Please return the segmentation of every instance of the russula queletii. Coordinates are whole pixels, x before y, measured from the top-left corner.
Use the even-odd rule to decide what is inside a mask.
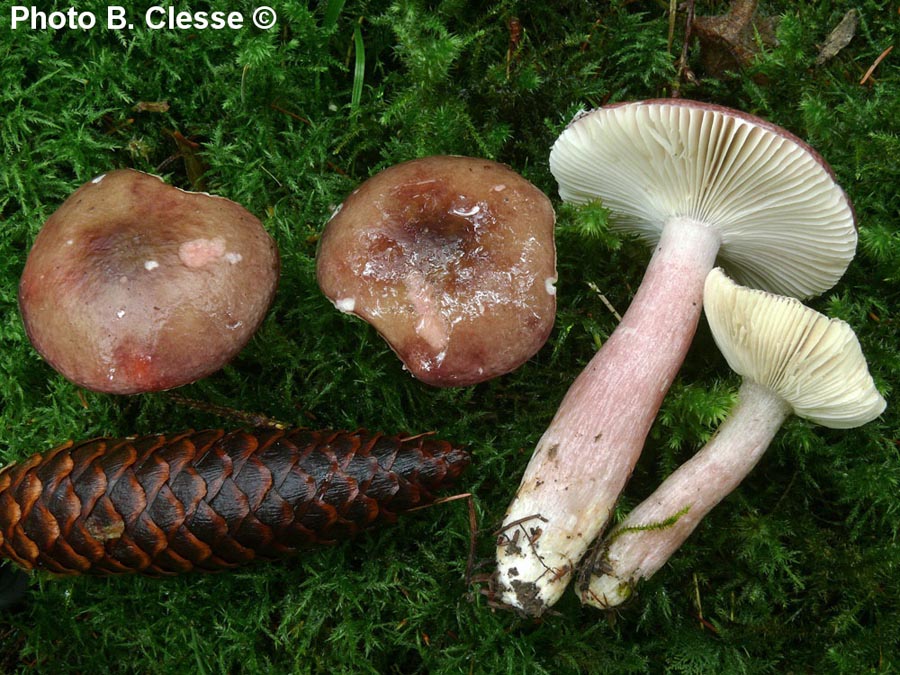
[[[274,296],[279,273],[277,246],[257,218],[240,205],[225,198],[180,190],[151,175],[128,169],[105,173],[84,184],[67,199],[42,227],[28,256],[19,287],[19,303],[26,331],[34,347],[54,368],[76,384],[95,391],[122,394],[164,390],[192,382],[216,371],[236,355],[258,328]]]
[[[320,288],[339,310],[363,318],[380,333],[415,378],[434,386],[462,386],[478,383],[514,370],[537,352],[547,340],[555,318],[556,259],[554,237],[555,214],[547,196],[508,166],[489,160],[456,156],[430,156],[391,166],[365,181],[341,204],[324,228],[317,255],[317,277]]]
[[[619,495],[631,473],[661,402],[685,357],[701,313],[703,282],[717,261],[744,284],[796,297],[809,297],[828,290],[841,277],[855,253],[857,237],[851,205],[822,158],[788,131],[743,112],[682,99],[617,104],[577,116],[554,143],[549,162],[564,201],[584,204],[599,199],[610,211],[610,227],[636,233],[655,248],[643,280],[620,324],[569,389],[548,429],[540,440],[506,516],[497,543],[498,571],[494,581],[501,601],[528,614],[539,615],[558,599],[588,546],[606,526]]]
[[[636,583],[659,570],[714,506],[735,489],[758,462],[787,417],[793,414],[829,428],[848,429],[873,421],[887,406],[875,386],[857,338],[849,324],[825,316],[791,298],[743,287],[733,282],[718,268],[710,273],[705,284],[704,307],[714,339],[732,369],[743,377],[738,402],[710,441],[678,469],[606,536],[580,571],[578,584],[582,602],[604,609],[617,606],[629,598]]]

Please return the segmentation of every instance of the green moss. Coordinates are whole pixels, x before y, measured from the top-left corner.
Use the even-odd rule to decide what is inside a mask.
[[[283,252],[283,277],[274,308],[248,348],[222,372],[184,389],[184,395],[304,425],[439,431],[472,447],[476,465],[461,485],[472,494],[479,525],[476,572],[490,572],[492,537],[533,447],[569,384],[617,323],[613,311],[626,309],[649,255],[641,243],[609,234],[601,207],[579,210],[559,205],[559,315],[549,345],[520,370],[497,381],[461,390],[435,390],[413,381],[371,327],[335,312],[315,287],[315,239],[332,210],[361,180],[387,165],[431,152],[481,155],[508,163],[553,196],[556,191],[546,160],[553,139],[577,110],[611,101],[666,96],[675,85],[681,28],[668,48],[668,2],[559,3],[350,0],[320,4],[279,3],[277,28],[241,30],[11,31],[9,13],[0,16],[0,459],[9,462],[68,439],[231,423],[177,404],[164,394],[123,398],[81,392],[52,371],[31,349],[18,318],[16,288],[27,251],[42,223],[77,185],[108,169],[127,166],[162,174],[176,186],[193,187],[173,131],[194,142],[208,191],[237,200],[261,217]],[[881,419],[859,430],[834,432],[792,419],[749,479],[709,516],[669,565],[641,587],[634,603],[609,617],[581,608],[569,593],[552,616],[534,622],[492,609],[488,598],[464,583],[470,532],[465,502],[451,502],[408,516],[394,528],[281,564],[255,566],[234,574],[173,579],[55,579],[35,574],[26,606],[0,617],[0,668],[7,671],[199,673],[360,672],[432,673],[725,672],[889,672],[900,667],[900,601],[897,493],[900,485],[900,422],[893,404]],[[900,17],[891,2],[847,2],[761,2],[766,13],[780,16],[779,45],[762,53],[746,71],[714,79],[702,76],[695,47],[689,54],[700,80],[681,84],[682,94],[758,113],[804,137],[828,159],[855,205],[860,227],[859,254],[840,285],[811,304],[854,325],[881,391],[892,400],[898,391],[900,278],[900,67],[895,49],[862,85],[863,74],[897,37]],[[738,386],[702,327],[680,378],[670,392],[620,507],[628,509],[710,436]],[[851,6],[859,10],[860,28],[850,44],[822,67],[814,64],[818,46]],[[249,17],[255,2],[214,0],[179,4],[179,9],[238,9]],[[727,2],[696,3],[699,14],[723,12]],[[108,4],[95,0],[77,5],[103,18]],[[166,112],[133,109],[140,102],[169,102]]]

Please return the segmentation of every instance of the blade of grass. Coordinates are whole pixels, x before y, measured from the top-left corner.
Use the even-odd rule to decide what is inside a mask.
[[[334,28],[345,4],[345,0],[328,0],[325,9],[322,27],[327,31],[329,31]]]
[[[363,87],[365,70],[365,48],[361,30],[362,18],[361,16],[353,33],[355,58],[354,75],[351,96],[351,111],[357,111],[361,100]]]

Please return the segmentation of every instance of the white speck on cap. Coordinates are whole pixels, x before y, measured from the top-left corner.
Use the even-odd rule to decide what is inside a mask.
[[[102,174],[98,176],[97,176],[90,181],[93,184],[98,184],[105,178],[106,174]]]
[[[548,295],[555,296],[557,291],[556,290],[555,284],[557,281],[557,277],[547,277],[545,280],[545,289]]]
[[[344,313],[352,313],[355,308],[355,298],[351,297],[339,299],[334,303],[335,307],[340,311]]]
[[[480,212],[481,208],[479,204],[475,204],[468,209],[462,207],[451,210],[453,211],[451,212],[462,217],[466,217],[475,215]]]
[[[151,271],[159,267],[159,263],[154,260],[148,260],[143,264],[146,271]]]

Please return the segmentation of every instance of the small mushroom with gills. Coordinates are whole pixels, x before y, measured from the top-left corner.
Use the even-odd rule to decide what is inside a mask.
[[[822,293],[837,282],[854,256],[857,238],[851,205],[825,162],[811,148],[784,129],[743,112],[683,99],[664,99],[608,106],[576,117],[554,143],[549,162],[564,201],[584,204],[601,198],[614,229],[635,232],[655,248],[641,285],[619,325],[572,385],[537,446],[505,517],[498,543],[495,588],[502,602],[528,614],[539,615],[559,599],[581,557],[607,524],[615,504],[637,460],[656,413],[685,356],[699,321],[704,280],[717,261],[745,284],[801,298]]]
[[[42,227],[28,256],[19,286],[19,303],[26,331],[35,348],[53,367],[76,384],[95,391],[124,394],[164,390],[192,382],[218,370],[236,355],[255,333],[274,297],[279,273],[279,255],[275,244],[258,219],[234,201],[202,193],[190,193],[168,185],[157,177],[129,169],[109,172],[84,184],[64,202]]]
[[[414,377],[434,386],[461,386],[474,384],[512,371],[536,353],[547,340],[555,318],[555,279],[554,210],[545,194],[507,166],[489,160],[455,156],[431,156],[394,165],[367,180],[345,200],[325,226],[317,256],[317,277],[320,288],[339,310],[363,318],[380,333]]]
[[[798,300],[738,286],[719,269],[714,269],[707,278],[703,305],[715,340],[732,369],[743,377],[738,403],[712,439],[610,532],[579,573],[579,591],[582,602],[603,609],[618,606],[632,595],[635,584],[658,571],[694,530],[705,515],[744,480],[760,459],[784,421],[791,413],[826,427],[842,429],[857,427],[873,420],[883,412],[887,404],[875,387],[855,333],[847,323],[829,318],[801,304]]]

